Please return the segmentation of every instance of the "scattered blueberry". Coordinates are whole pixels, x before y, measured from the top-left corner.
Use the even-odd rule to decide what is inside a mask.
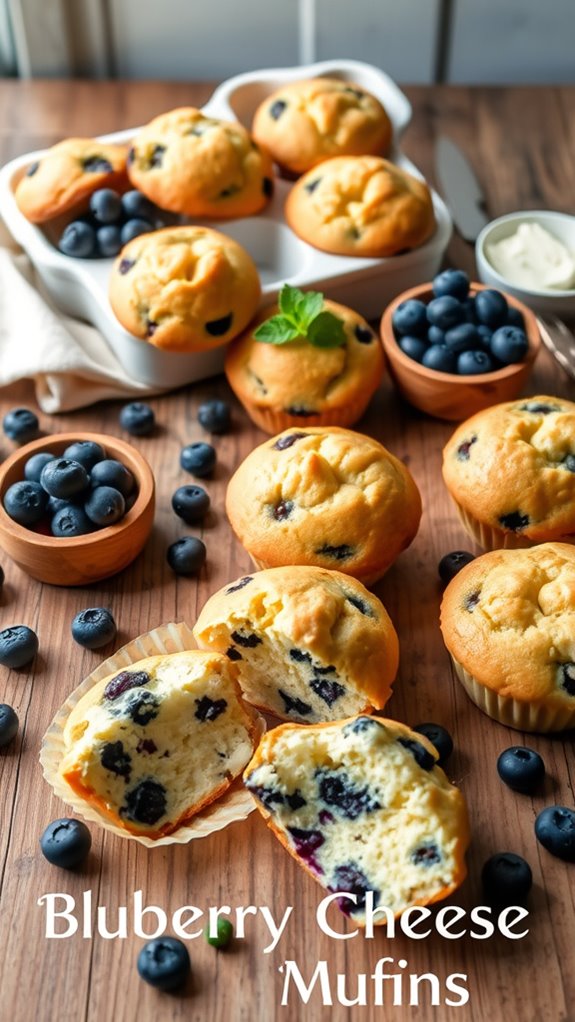
[[[122,240],[121,229],[116,225],[110,225],[100,226],[96,231],[96,243],[97,253],[104,258],[116,257],[122,249]]]
[[[55,455],[48,452],[40,452],[30,457],[26,462],[24,468],[24,476],[27,481],[40,482],[41,473],[46,464],[55,459]]]
[[[9,668],[20,668],[31,662],[37,654],[39,646],[38,638],[35,632],[26,625],[16,625],[0,631],[0,664]]]
[[[118,522],[123,516],[125,512],[125,500],[121,493],[113,487],[107,486],[97,486],[91,492],[84,505],[84,510],[90,521],[99,526],[107,526]]]
[[[93,528],[93,523],[85,513],[83,509],[75,505],[66,502],[64,506],[57,510],[53,515],[51,521],[51,531],[54,536],[60,538],[71,538],[76,536],[88,534]]]
[[[214,469],[216,461],[216,452],[212,445],[204,442],[195,442],[184,447],[181,452],[180,457],[180,464],[183,469],[193,475],[199,478],[204,478],[210,476]]]
[[[530,794],[542,785],[545,775],[545,766],[542,758],[535,750],[525,747],[515,746],[504,750],[497,759],[497,771],[502,781],[514,791],[525,794]]]
[[[177,540],[169,546],[167,553],[167,560],[170,567],[177,575],[195,575],[200,571],[206,559],[206,548],[203,542],[195,537],[184,537]]]
[[[430,752],[420,743],[412,739],[406,738],[399,738],[398,743],[408,750],[413,756],[418,765],[426,771],[430,771],[436,764],[436,760]]]
[[[457,361],[457,372],[461,375],[473,375],[491,372],[495,369],[494,364],[488,353],[482,350],[476,350],[472,351],[462,351],[459,355]]]
[[[0,748],[3,748],[11,742],[17,733],[19,724],[18,716],[12,707],[6,704],[0,704]]]
[[[76,614],[72,621],[71,628],[73,639],[82,647],[93,650],[109,644],[116,636],[117,632],[116,623],[110,611],[105,608],[99,607],[95,608],[88,608]]]
[[[152,223],[142,218],[134,218],[127,221],[122,227],[120,233],[121,243],[122,247],[135,238],[143,234],[151,232],[154,228]]]
[[[91,225],[83,221],[74,221],[66,226],[59,240],[58,247],[61,252],[66,255],[77,258],[89,258],[95,256],[96,252],[96,233]]]
[[[466,299],[469,292],[469,277],[462,271],[454,269],[448,269],[437,275],[433,281],[433,293],[436,297],[451,296],[462,302]]]
[[[456,372],[457,364],[457,355],[444,345],[434,344],[427,348],[422,359],[422,364],[428,368],[437,371],[452,374]]]
[[[416,725],[413,730],[427,738],[435,748],[439,754],[438,765],[442,767],[453,751],[453,741],[449,733],[445,728],[438,724],[429,722]]]
[[[133,475],[122,463],[114,459],[108,459],[104,458],[93,467],[90,474],[90,479],[92,486],[104,486],[111,487],[117,490],[126,498],[133,492],[135,484]]]
[[[575,862],[575,811],[571,808],[559,806],[552,806],[544,809],[538,814],[535,824],[535,834],[537,839],[547,851],[559,858],[571,862]]]
[[[86,490],[89,485],[89,478],[86,470],[80,462],[66,458],[59,458],[53,460],[46,465],[42,471],[40,481],[43,488],[50,496],[64,499],[76,496]]]
[[[447,331],[464,321],[465,315],[465,310],[459,301],[455,298],[449,295],[432,299],[426,307],[426,311],[427,319],[429,323],[436,326],[445,331]]]
[[[106,457],[105,452],[101,445],[93,441],[76,441],[67,447],[63,453],[62,457],[79,463],[85,468],[87,472],[91,471],[95,464]]]
[[[209,925],[204,932],[208,944],[219,949],[223,949],[227,947],[232,939],[234,930],[231,921],[218,915],[216,933],[214,936],[210,936]]]
[[[510,852],[502,852],[494,855],[487,860],[483,867],[481,877],[483,890],[487,902],[501,907],[520,904],[524,902],[532,886],[532,872],[528,863],[520,856]]]
[[[212,399],[201,404],[198,411],[198,420],[203,427],[209,432],[216,434],[223,434],[229,431],[231,427],[231,415],[230,408],[227,402],[217,399]]]
[[[514,326],[500,326],[492,335],[490,346],[492,354],[501,362],[506,365],[522,361],[526,356],[528,349],[528,343],[527,338],[523,330]]]
[[[190,972],[191,967],[189,953],[184,943],[177,939],[169,936],[152,939],[145,944],[139,953],[137,961],[137,967],[140,977],[150,985],[164,991],[168,991],[178,988],[184,984]]]
[[[151,222],[155,219],[156,209],[150,200],[140,192],[136,190],[132,190],[125,193],[121,196],[121,205],[123,214],[126,220],[134,219],[143,219]]]
[[[417,362],[421,362],[428,346],[424,338],[406,335],[401,337],[398,343],[401,350],[410,358]]]
[[[393,314],[392,321],[393,327],[396,333],[400,335],[419,335],[424,333],[427,327],[427,310],[425,305],[422,301],[414,299],[409,299],[398,305]]]
[[[26,408],[14,408],[7,412],[3,420],[3,431],[10,439],[20,443],[25,443],[33,439],[37,436],[39,427],[39,422],[37,417],[34,412]]]
[[[94,219],[98,224],[105,225],[115,224],[120,219],[122,211],[122,201],[120,195],[112,189],[106,188],[97,190],[91,195],[89,208]]]
[[[121,427],[127,431],[130,435],[137,436],[144,436],[148,435],[153,431],[155,424],[155,416],[153,410],[148,404],[141,402],[131,402],[122,408],[119,419]]]
[[[440,561],[438,567],[438,572],[441,580],[444,584],[448,584],[458,573],[465,566],[475,559],[474,555],[466,551],[453,551],[443,556]]]
[[[47,826],[42,835],[40,841],[41,850],[45,858],[53,865],[68,869],[72,869],[80,864],[86,859],[91,847],[91,835],[87,826],[81,821],[68,818],[61,818],[53,821]]]
[[[476,350],[480,342],[480,339],[475,325],[467,322],[461,323],[445,332],[444,344],[453,351],[457,353],[468,351]]]
[[[203,519],[209,509],[210,503],[210,498],[206,491],[201,487],[193,485],[185,485],[178,488],[172,496],[172,507],[177,516],[188,524],[193,524]]]
[[[3,504],[5,511],[12,520],[25,527],[29,527],[38,523],[45,513],[48,498],[46,492],[38,482],[20,481],[11,485],[4,495]]]
[[[480,322],[494,329],[502,325],[506,322],[508,314],[508,307],[506,299],[500,292],[490,289],[486,289],[478,292],[475,298],[475,308],[477,317]]]

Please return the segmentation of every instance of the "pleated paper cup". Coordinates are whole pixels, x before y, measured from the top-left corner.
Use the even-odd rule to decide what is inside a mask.
[[[96,684],[108,676],[126,669],[144,658],[197,649],[192,630],[184,623],[169,623],[144,634],[131,641],[102,663],[70,694],[55,716],[42,741],[40,756],[44,777],[57,796],[87,821],[94,823],[121,838],[136,841],[150,849],[173,844],[186,844],[195,839],[204,837],[223,829],[232,823],[246,819],[255,808],[255,802],[243,784],[241,776],[236,779],[226,793],[172,833],[155,839],[144,835],[136,835],[116,825],[96,808],[76,794],[60,774],[60,765],[67,750],[64,741],[64,728],[71,712],[85,694]],[[265,721],[256,713],[256,744],[265,730]]]

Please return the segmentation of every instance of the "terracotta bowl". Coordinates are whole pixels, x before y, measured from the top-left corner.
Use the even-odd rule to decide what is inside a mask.
[[[521,393],[540,348],[541,340],[535,316],[524,304],[508,294],[505,295],[509,305],[519,310],[523,317],[529,346],[526,358],[523,362],[504,367],[491,373],[463,376],[439,372],[425,367],[403,353],[396,340],[392,324],[393,313],[399,304],[409,299],[418,299],[427,304],[433,297],[431,284],[424,284],[403,292],[387,308],[382,318],[380,330],[383,345],[391,375],[404,398],[417,408],[437,418],[453,421],[461,421],[492,405],[514,399]],[[471,296],[485,289],[484,285],[472,283],[470,287]]]
[[[134,560],[144,546],[153,526],[155,503],[153,474],[147,462],[137,450],[126,442],[111,436],[79,432],[53,434],[34,441],[20,448],[7,458],[0,467],[0,547],[28,574],[39,581],[62,586],[78,586],[87,585],[116,574]],[[55,537],[28,529],[13,521],[4,510],[3,503],[4,494],[11,484],[24,478],[24,464],[31,455],[44,451],[50,451],[59,456],[69,444],[78,440],[92,440],[103,446],[109,457],[121,461],[132,473],[136,481],[138,493],[135,503],[120,522],[85,535],[68,538]]]

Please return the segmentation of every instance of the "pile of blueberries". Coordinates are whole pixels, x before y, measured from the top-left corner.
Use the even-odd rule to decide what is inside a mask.
[[[3,502],[5,511],[14,521],[27,528],[39,527],[42,522],[48,523],[53,536],[67,538],[85,534],[120,521],[136,500],[136,485],[133,475],[120,461],[107,458],[105,450],[99,444],[89,440],[78,440],[67,447],[61,456],[48,452],[40,452],[31,456],[24,465],[24,480],[13,483],[6,491]]]
[[[428,304],[416,299],[410,299],[398,305],[392,317],[393,329],[400,349],[410,358],[430,369],[450,374],[469,375],[489,373],[508,365],[524,361],[527,354],[528,342],[521,314],[516,308],[509,306],[504,295],[497,290],[485,289],[471,296],[469,278],[463,271],[450,269],[436,276],[432,282],[433,298]]]
[[[95,191],[91,196],[88,214],[69,223],[65,228],[59,240],[58,247],[63,254],[78,258],[115,257],[128,242],[140,235],[165,226],[156,206],[140,192],[136,190],[129,191],[121,195],[112,189],[105,188]]]

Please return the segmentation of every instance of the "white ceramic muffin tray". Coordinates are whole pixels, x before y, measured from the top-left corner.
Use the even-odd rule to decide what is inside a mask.
[[[314,288],[362,313],[367,319],[379,317],[390,300],[407,288],[431,279],[438,269],[453,229],[448,211],[440,196],[432,192],[437,225],[433,238],[418,248],[394,257],[380,259],[345,257],[323,253],[297,238],[283,220],[283,205],[292,182],[277,178],[273,200],[259,216],[229,221],[204,222],[236,239],[249,251],[260,273],[264,304],[273,300],[285,282],[303,288]],[[222,370],[225,346],[203,353],[181,354],[164,352],[126,332],[113,315],[108,299],[108,282],[113,259],[77,259],[61,254],[50,239],[48,231],[30,223],[19,211],[14,200],[14,188],[29,164],[43,156],[42,150],[18,157],[0,170],[0,213],[14,238],[28,254],[53,301],[63,312],[85,319],[98,328],[129,376],[153,388],[168,389],[214,375]],[[393,126],[393,150],[389,158],[409,172],[423,177],[399,149],[400,139],[411,117],[410,103],[392,80],[377,68],[360,62],[339,60],[281,69],[264,70],[235,76],[219,86],[203,109],[210,116],[242,122],[249,130],[256,107],[284,82],[326,75],[353,82],[375,95],[385,106]],[[102,137],[107,142],[129,142],[138,129],[131,128]]]

